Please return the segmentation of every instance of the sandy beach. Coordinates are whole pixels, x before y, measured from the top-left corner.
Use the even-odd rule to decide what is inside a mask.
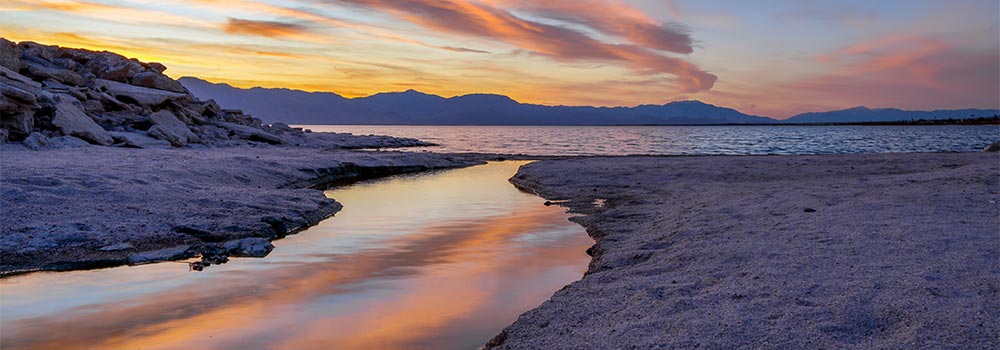
[[[488,349],[665,349],[688,348],[733,349],[851,348],[856,349],[981,349],[998,347],[1000,311],[1000,247],[997,236],[1000,221],[1000,157],[996,153],[869,154],[865,155],[705,157],[599,157],[541,161],[524,166],[510,182],[583,215],[575,218],[598,243],[588,251],[594,257],[585,276],[557,292],[541,306],[526,313],[487,345]]]

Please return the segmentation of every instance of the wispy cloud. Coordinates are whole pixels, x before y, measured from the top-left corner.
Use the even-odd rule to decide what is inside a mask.
[[[241,19],[229,17],[222,27],[224,31],[231,34],[254,35],[274,38],[281,37],[295,36],[307,33],[309,31],[306,26],[294,23],[271,21],[265,21]]]
[[[635,43],[621,44],[604,42],[572,29],[522,18],[505,9],[485,3],[476,3],[453,0],[397,0],[328,0],[329,3],[342,4],[383,12],[434,31],[466,36],[473,36],[501,41],[544,56],[565,61],[590,61],[597,60],[618,63],[642,74],[671,74],[683,91],[692,92],[712,89],[717,77],[682,59],[665,55]],[[666,44],[655,47],[680,52],[690,52],[690,40],[686,35],[668,26],[636,25],[617,27],[608,31],[631,37],[639,42],[649,42],[669,37]],[[613,28],[611,21],[595,15],[579,20],[597,28]],[[559,11],[554,7],[547,7],[549,16]],[[566,17],[578,18],[572,13],[567,13]]]

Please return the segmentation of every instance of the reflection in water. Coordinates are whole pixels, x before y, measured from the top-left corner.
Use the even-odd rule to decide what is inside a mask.
[[[528,309],[538,305],[560,287],[581,277],[589,259],[583,252],[592,243],[580,227],[570,222],[559,207],[542,207],[540,198],[519,192],[506,181],[523,162],[504,162],[463,169],[359,184],[327,193],[346,206],[337,216],[295,236],[277,241],[274,253],[263,259],[240,259],[196,273],[189,273],[185,264],[173,263],[66,273],[37,273],[0,280],[0,349],[225,349],[248,348],[297,349],[475,349]]]

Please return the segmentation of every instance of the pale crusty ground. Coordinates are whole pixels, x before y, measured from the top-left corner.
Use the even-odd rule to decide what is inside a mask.
[[[0,154],[0,275],[38,270],[61,270],[100,267],[178,259],[196,256],[232,240],[256,237],[272,240],[314,224],[340,210],[340,204],[324,196],[323,191],[311,188],[346,180],[354,180],[424,170],[466,166],[481,163],[483,156],[396,152],[371,152],[301,147],[249,146],[205,148],[139,149],[91,146],[73,149],[29,151],[15,145],[2,145]],[[373,139],[373,146],[383,145],[379,139]]]
[[[524,166],[511,182],[586,215],[576,218],[599,243],[589,251],[595,256],[587,274],[520,318],[486,346],[495,349],[1000,349],[1000,184],[1000,155],[993,153],[952,153],[948,154],[906,154],[795,156],[622,157],[545,160]],[[593,204],[598,199],[606,200],[604,207]]]

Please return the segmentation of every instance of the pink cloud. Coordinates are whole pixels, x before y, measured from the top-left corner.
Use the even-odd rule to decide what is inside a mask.
[[[521,18],[509,11],[487,3],[473,3],[455,0],[331,0],[330,2],[351,5],[384,12],[407,21],[438,32],[460,35],[471,35],[501,41],[541,55],[564,61],[601,61],[618,63],[643,74],[668,74],[676,77],[676,81],[685,92],[697,92],[711,89],[717,77],[682,59],[661,54],[655,49],[688,54],[691,50],[691,41],[687,34],[671,26],[652,23],[637,12],[619,11],[625,15],[618,17],[608,17],[611,12],[597,10],[582,10],[557,2],[531,7],[551,17],[558,16],[564,20],[571,19],[612,35],[624,37],[631,42],[623,44],[608,43],[593,38],[581,32],[564,27]],[[610,4],[606,6],[624,6]]]

